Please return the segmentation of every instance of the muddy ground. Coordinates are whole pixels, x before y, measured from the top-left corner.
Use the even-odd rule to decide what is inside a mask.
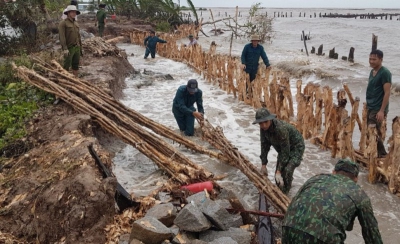
[[[114,196],[116,184],[115,178],[103,179],[100,172],[88,150],[87,146],[93,144],[102,161],[111,169],[113,153],[117,150],[121,143],[118,139],[106,133],[87,115],[78,113],[69,105],[65,101],[39,110],[31,121],[26,124],[28,136],[22,140],[19,146],[29,149],[25,152],[7,159],[0,173],[0,243],[32,243],[106,243],[106,236],[104,230],[107,224],[111,224],[117,211],[115,205]],[[121,98],[125,77],[135,70],[124,57],[109,56],[101,57],[95,57],[85,51],[80,72],[86,80],[112,94],[117,98]],[[125,22],[121,23],[117,20],[106,25],[105,40],[121,35],[128,36],[132,28],[151,29],[150,25],[136,21]],[[93,18],[82,16],[78,19],[82,29],[96,34]],[[60,48],[55,44],[47,51],[53,51]]]

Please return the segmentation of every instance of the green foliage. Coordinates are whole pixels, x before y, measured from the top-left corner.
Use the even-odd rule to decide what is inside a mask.
[[[260,2],[253,4],[250,8],[249,12],[249,16],[246,23],[245,24],[245,32],[247,37],[249,37],[254,34],[256,34],[260,36],[261,42],[264,42],[271,39],[273,35],[272,23],[273,19],[268,17],[263,13],[261,13],[260,9],[262,9],[261,4]]]
[[[10,62],[0,64],[0,142],[0,149],[9,143],[26,135],[24,125],[27,119],[41,106],[53,100],[53,97],[45,92],[30,85],[22,81],[14,75]],[[22,55],[14,60],[16,65],[23,65],[29,68],[32,64],[26,55]]]
[[[171,28],[170,24],[167,22],[162,22],[157,24],[155,29],[157,30],[155,31],[164,32],[169,32]]]

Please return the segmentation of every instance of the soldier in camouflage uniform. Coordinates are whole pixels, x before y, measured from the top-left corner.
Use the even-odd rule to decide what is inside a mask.
[[[363,237],[366,244],[381,244],[382,240],[369,198],[357,183],[357,179],[359,171],[358,165],[347,159],[341,159],[336,164],[332,174],[322,174],[312,177],[305,183],[292,200],[289,206],[283,222],[282,244],[295,244],[333,243],[337,244],[344,243],[346,236],[345,231],[351,231],[356,217],[358,217],[362,230]]]
[[[265,108],[261,108],[256,111],[256,119],[252,124],[259,124],[260,128],[261,152],[261,156],[260,156],[262,163],[261,172],[267,175],[267,171],[266,166],[268,162],[267,156],[272,145],[278,153],[275,176],[275,181],[282,191],[286,194],[290,191],[293,179],[293,175],[295,168],[299,166],[302,160],[302,157],[305,149],[304,140],[299,131],[292,125],[284,121],[276,119],[276,115],[271,113]]]

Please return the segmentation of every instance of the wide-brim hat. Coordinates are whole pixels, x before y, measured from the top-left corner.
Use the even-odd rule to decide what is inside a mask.
[[[80,11],[78,11],[75,5],[68,5],[64,12],[65,15],[68,15],[68,12],[71,11],[76,11],[76,14],[79,15],[80,13]]]
[[[255,120],[252,124],[256,124],[267,121],[271,120],[277,117],[276,116],[276,115],[271,113],[265,108],[261,108],[256,111]]]
[[[260,41],[260,36],[258,35],[251,35],[250,40],[250,41],[257,40],[255,41]]]
[[[193,79],[190,79],[187,84],[187,90],[191,93],[196,93],[198,90],[198,84],[197,80]]]

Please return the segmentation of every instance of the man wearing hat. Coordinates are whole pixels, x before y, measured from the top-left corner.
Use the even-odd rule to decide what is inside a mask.
[[[106,4],[102,3],[99,4],[99,9],[96,14],[96,19],[97,21],[95,25],[98,25],[98,30],[100,38],[101,37],[103,37],[103,35],[106,23],[106,12],[105,10]]]
[[[264,49],[262,45],[259,44],[260,39],[258,35],[252,35],[251,38],[251,43],[246,44],[242,52],[241,59],[242,67],[245,72],[249,74],[250,80],[251,83],[256,77],[258,69],[260,56],[261,57],[267,69],[270,69],[270,64],[268,58]],[[247,90],[247,85],[246,87],[246,92]]]
[[[377,221],[374,216],[372,206],[369,198],[357,183],[359,170],[358,165],[348,159],[340,159],[335,166],[332,174],[323,174],[317,175],[307,180],[292,200],[288,208],[283,221],[282,240],[282,244],[290,244],[294,243],[298,244],[331,243],[344,243],[346,236],[345,231],[351,231],[356,217],[357,217],[361,226],[364,240],[366,244],[381,244],[382,241]]]
[[[150,53],[152,58],[155,58],[157,43],[166,43],[168,42],[155,36],[155,31],[151,30],[150,33],[150,35],[146,37],[144,41],[144,45],[146,48],[145,54],[144,58],[146,59]]]
[[[68,16],[66,19],[61,21],[59,25],[59,34],[60,42],[63,52],[65,58],[63,68],[67,70],[71,67],[73,73],[77,78],[78,74],[80,57],[82,55],[82,51],[81,46],[82,48],[81,38],[79,30],[79,26],[75,20],[75,17],[80,14],[75,5],[69,5],[64,13]]]
[[[67,18],[67,15],[63,13],[66,12],[67,8],[66,10],[65,8],[62,14],[61,19],[64,20]],[[71,0],[70,2],[70,6],[71,5],[77,6],[78,4],[77,5],[77,0]],[[76,21],[78,20],[77,15],[75,18],[75,22]]]
[[[183,85],[179,87],[176,93],[175,97],[173,101],[172,111],[179,127],[180,131],[184,133],[187,136],[194,136],[194,124],[195,118],[199,120],[203,119],[204,112],[202,96],[202,91],[198,87],[198,82],[194,79],[190,79],[187,83],[187,85]],[[197,106],[197,112],[195,106],[193,106],[195,102]]]
[[[268,154],[272,145],[278,153],[275,175],[275,181],[279,188],[286,194],[290,191],[293,179],[294,169],[300,165],[305,148],[304,140],[300,132],[291,124],[281,120],[277,119],[275,114],[271,114],[266,108],[261,108],[256,111],[256,119],[252,124],[259,124],[260,128],[261,152],[260,156],[262,165],[261,172],[267,176],[267,170],[266,166],[268,162]]]
[[[197,45],[197,41],[191,33],[189,36],[188,35],[189,41],[188,46],[196,46]]]

